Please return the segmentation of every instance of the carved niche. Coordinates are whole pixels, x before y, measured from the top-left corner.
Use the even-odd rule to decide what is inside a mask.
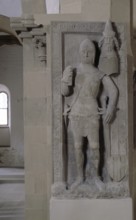
[[[125,197],[129,195],[128,170],[128,151],[127,128],[128,124],[127,119],[127,93],[123,91],[127,91],[127,60],[126,37],[125,35],[126,31],[125,26],[121,24],[111,24],[109,20],[107,23],[89,23],[67,22],[53,22],[51,27],[52,35],[52,73],[53,95],[53,142],[53,183],[52,190],[53,196],[64,198],[78,198],[82,197],[95,198],[108,198]],[[75,141],[72,128],[72,125],[69,114],[66,114],[73,101],[73,95],[75,94],[76,86],[71,88],[70,95],[63,94],[61,85],[67,83],[67,72],[72,72],[75,77],[74,79],[76,84],[77,71],[78,67],[83,67],[83,76],[87,69],[82,65],[81,58],[79,54],[79,48],[86,39],[91,42],[90,47],[95,48],[91,51],[95,52],[92,69],[96,70],[99,80],[100,78],[99,93],[96,98],[97,106],[98,104],[99,124],[98,132],[99,142],[99,164],[97,176],[96,174],[95,165],[97,154],[89,145],[91,142],[85,133],[82,149],[83,163],[83,176],[82,181],[77,181],[78,171],[77,167],[78,167],[75,150]],[[103,110],[107,111],[109,104],[114,113],[110,119],[110,123],[105,123]],[[77,128],[90,123],[87,117],[83,122],[77,123]],[[105,88],[105,80],[109,80],[108,89]],[[114,94],[116,90],[115,99],[113,102],[111,101]],[[93,83],[94,85],[94,79],[88,79]],[[79,115],[76,115],[76,122],[78,119]],[[87,80],[85,85],[89,85]],[[115,88],[113,93],[111,88]],[[92,107],[90,103],[90,112]],[[68,84],[69,88],[72,84]],[[81,113],[79,110],[75,112]]]

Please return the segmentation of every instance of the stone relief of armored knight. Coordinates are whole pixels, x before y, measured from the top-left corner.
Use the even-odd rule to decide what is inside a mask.
[[[77,177],[73,187],[92,181],[92,177],[86,176],[86,171],[84,168],[83,139],[87,138],[93,157],[93,165],[95,168],[93,179],[95,183],[101,187],[101,181],[99,177],[99,165],[100,161],[99,144],[99,123],[100,115],[102,115],[104,127],[105,153],[105,170],[107,171],[105,179],[108,178],[109,174],[107,170],[108,156],[109,147],[108,142],[110,142],[108,134],[109,130],[109,125],[112,121],[115,116],[117,102],[118,96],[118,90],[115,84],[109,75],[113,74],[118,72],[118,58],[115,50],[114,45],[118,46],[117,41],[110,22],[108,21],[106,24],[104,34],[103,32],[103,37],[100,42],[101,53],[99,63],[99,68],[94,67],[94,62],[96,53],[94,43],[88,39],[81,42],[79,51],[81,63],[76,67],[76,72],[74,67],[68,66],[65,68],[61,82],[61,90],[63,96],[68,96],[73,95],[73,99],[70,106],[67,106],[64,111],[65,119],[68,117],[73,135],[74,139],[75,156],[76,160],[77,172]],[[97,100],[100,89],[100,83],[103,87],[102,93],[100,97],[101,105],[101,109],[98,105]],[[67,120],[64,121],[67,123]],[[110,175],[112,178],[114,177]]]
[[[119,63],[119,56],[117,51],[119,50],[119,44],[115,36],[115,32],[113,30],[112,25],[110,21],[107,21],[103,35],[99,43],[99,48],[100,46],[101,53],[99,61],[99,67],[98,65],[99,70],[110,76],[111,80],[115,80],[113,79],[118,75],[120,70]],[[115,155],[113,147],[111,144],[111,127],[112,125],[105,123],[103,118],[103,131],[105,147],[105,156],[104,173],[104,177],[105,181],[115,181],[117,182],[121,180],[125,177],[127,164],[125,164],[127,160],[124,155],[122,157],[119,152]],[[103,88],[100,98],[102,109],[107,109],[107,105],[109,97],[108,98],[108,93],[104,87]]]
[[[74,53],[74,62],[69,57],[72,49],[67,46],[69,53],[65,52],[66,64],[61,79],[61,89],[63,120],[62,119],[63,144],[63,168],[64,178],[62,182],[57,182],[53,185],[52,190],[54,196],[63,197],[76,198],[85,197],[89,198],[125,196],[128,195],[127,172],[128,172],[127,155],[127,148],[126,139],[122,138],[126,131],[124,125],[125,127],[126,108],[120,105],[125,102],[123,91],[120,83],[123,78],[123,70],[121,65],[122,55],[122,43],[119,48],[119,42],[115,32],[113,30],[112,23],[107,21],[101,38],[84,35],[85,37],[79,35],[78,41],[79,49],[76,45],[76,53]]]

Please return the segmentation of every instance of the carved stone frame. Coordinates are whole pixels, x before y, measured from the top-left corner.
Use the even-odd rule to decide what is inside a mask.
[[[83,33],[91,35],[101,36],[104,29],[105,23],[93,22],[52,22],[51,27],[52,57],[52,74],[53,96],[53,124],[52,128],[53,136],[52,134],[53,142],[52,140],[53,146],[53,183],[60,182],[65,182],[65,155],[63,143],[63,123],[62,119],[63,115],[63,110],[62,101],[63,103],[61,92],[61,88],[60,84],[63,70],[64,70],[63,56],[64,44],[64,34],[68,33],[79,34]],[[128,140],[125,138],[128,137],[128,129],[127,114],[128,110],[127,103],[128,92],[127,83],[127,58],[126,29],[125,25],[121,24],[114,24],[115,30],[118,36],[117,36],[120,42],[119,58],[120,62],[120,68],[119,79],[120,80],[116,79],[116,83],[118,83],[120,96],[120,102],[118,107],[124,108],[124,118],[122,119],[121,126],[127,126],[123,128],[124,133],[119,135],[125,139],[117,140],[118,142],[122,141],[125,147],[126,155],[128,160]],[[117,117],[122,116],[119,111]],[[127,171],[126,172],[128,175],[128,167],[126,167]],[[120,149],[122,154],[124,149]],[[122,80],[122,86],[120,83]],[[121,105],[122,102],[122,107]],[[116,150],[115,153],[116,155]]]

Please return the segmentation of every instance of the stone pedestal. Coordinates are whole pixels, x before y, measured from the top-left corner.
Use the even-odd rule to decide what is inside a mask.
[[[68,200],[64,199],[61,200],[52,198],[50,202],[50,220],[101,220],[131,220],[133,219],[132,212],[132,200],[131,198],[119,199],[90,199],[92,200],[86,199],[79,199],[71,200],[73,199]]]

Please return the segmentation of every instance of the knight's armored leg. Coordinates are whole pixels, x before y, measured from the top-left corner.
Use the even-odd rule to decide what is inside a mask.
[[[95,171],[93,175],[95,176],[99,176],[99,165],[100,159],[99,144],[99,122],[97,118],[92,118],[91,120],[90,118],[89,126],[88,124],[89,130],[88,135],[89,145],[91,149],[92,155],[92,160],[94,167]]]
[[[95,169],[96,175],[99,176],[99,165],[100,159],[99,148],[98,147],[93,149],[92,148],[93,162]]]
[[[78,177],[77,175],[77,181],[82,182],[83,182],[84,179],[83,174],[83,167],[84,159],[82,149],[82,144],[80,143],[75,143],[75,153],[76,161],[77,169],[77,173]]]
[[[82,150],[83,138],[82,133],[82,129],[81,124],[79,118],[77,120],[77,117],[71,117],[71,126],[73,134],[74,139],[75,155],[77,171],[77,178],[76,183],[79,184],[82,182],[83,182],[83,170],[84,156]]]
[[[95,185],[98,189],[99,191],[103,191],[105,188],[105,186],[101,180],[99,176],[100,176],[99,173],[99,165],[100,159],[99,148],[97,144],[97,147],[96,147],[92,149],[93,157],[93,161],[95,169],[94,178],[93,178]]]

